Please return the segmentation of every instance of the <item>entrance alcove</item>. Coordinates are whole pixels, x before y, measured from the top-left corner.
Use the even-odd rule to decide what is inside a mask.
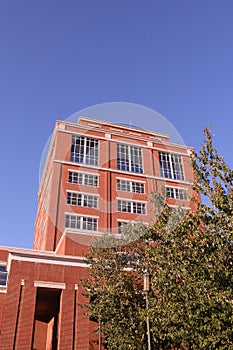
[[[60,289],[38,287],[37,290],[35,310],[34,322],[33,343],[32,350],[57,350],[58,343],[59,325],[60,299],[61,293]]]

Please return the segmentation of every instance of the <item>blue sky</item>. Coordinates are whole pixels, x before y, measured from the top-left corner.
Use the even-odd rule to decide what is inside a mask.
[[[0,104],[1,132],[0,143],[1,151],[0,206],[1,220],[0,245],[31,247],[33,239],[33,228],[37,205],[37,193],[39,182],[39,166],[43,148],[53,129],[56,120],[66,118],[78,111],[96,104],[117,101],[139,104],[155,110],[167,118],[177,129],[187,144],[199,148],[203,139],[201,129],[210,124],[215,134],[215,145],[231,166],[233,166],[232,152],[233,144],[232,132],[233,120],[233,23],[232,19],[233,5],[232,0],[152,0],[148,1],[130,0],[53,0],[27,1],[10,0],[0,2]],[[151,128],[151,121],[143,119],[140,125]]]

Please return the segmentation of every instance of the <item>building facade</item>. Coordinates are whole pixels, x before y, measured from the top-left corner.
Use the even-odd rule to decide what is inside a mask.
[[[151,193],[164,191],[170,206],[181,206],[193,210],[195,205],[189,199],[192,194],[191,185],[193,177],[190,161],[190,147],[174,144],[169,141],[169,136],[145,130],[134,126],[118,124],[80,117],[77,123],[57,121],[51,140],[38,193],[38,209],[34,234],[34,245],[32,250],[0,247],[0,350],[43,350],[85,350],[102,348],[94,331],[95,325],[79,305],[85,302],[80,281],[85,275],[88,268],[83,257],[94,240],[107,232],[120,236],[125,224],[141,222],[149,226],[153,221],[153,207],[150,201]]]

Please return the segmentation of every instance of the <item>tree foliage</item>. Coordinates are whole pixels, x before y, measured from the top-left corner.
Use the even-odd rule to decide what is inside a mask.
[[[163,201],[163,195],[156,193],[154,198],[158,206],[163,208],[156,217],[155,223],[148,229],[141,225],[134,227],[128,226],[120,240],[110,235],[104,236],[91,247],[86,259],[90,265],[89,276],[84,285],[90,298],[89,309],[91,317],[101,321],[107,350],[138,350],[147,348],[147,339],[146,318],[149,317],[152,345],[152,349],[209,349],[233,349],[233,295],[232,291],[233,243],[233,170],[230,169],[214,147],[210,130],[204,129],[205,138],[201,151],[193,153],[191,160],[195,178],[193,186],[194,190],[202,196],[202,203],[196,203],[196,211],[182,213],[170,209]],[[146,311],[145,296],[143,289],[143,275],[146,270],[150,273],[149,309]]]

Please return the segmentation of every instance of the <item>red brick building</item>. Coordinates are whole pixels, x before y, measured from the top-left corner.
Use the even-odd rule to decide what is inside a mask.
[[[193,204],[188,199],[191,192],[192,173],[189,156],[191,148],[171,143],[168,136],[134,127],[80,117],[77,123],[57,121],[51,141],[38,194],[38,210],[35,224],[34,245],[32,250],[0,247],[0,350],[78,350],[99,349],[98,338],[94,332],[95,325],[89,319],[80,306],[84,301],[80,281],[85,275],[87,268],[83,257],[93,239],[107,232],[120,235],[124,225],[129,222],[133,223],[142,222],[149,225],[153,218],[149,197],[151,192],[160,191],[165,188],[168,204],[172,206],[182,205],[193,210]]]

